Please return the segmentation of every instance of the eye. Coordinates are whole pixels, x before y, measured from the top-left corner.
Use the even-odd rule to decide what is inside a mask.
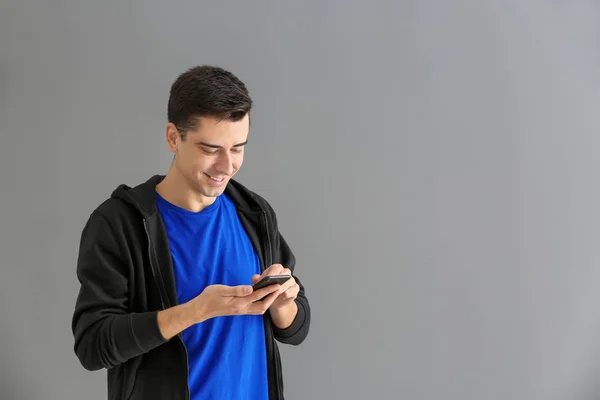
[[[204,147],[202,147],[202,150],[207,154],[212,155],[217,154],[218,150],[219,149],[214,150],[210,150]]]
[[[244,148],[238,147],[237,148],[233,148],[231,151],[234,153],[241,153],[243,149]]]

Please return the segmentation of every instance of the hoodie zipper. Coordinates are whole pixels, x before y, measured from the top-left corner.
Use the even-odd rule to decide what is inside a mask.
[[[279,357],[281,357],[276,350],[277,345],[274,336],[273,332],[273,328],[270,328],[271,337],[273,349],[273,358],[276,378],[277,396],[278,399],[283,399],[283,388],[282,390],[283,383],[281,365]],[[265,268],[268,268],[273,263],[272,256],[270,234],[269,235],[268,217],[266,211],[262,211],[263,221],[263,226],[266,238],[265,243],[266,256],[265,258],[266,264]]]
[[[268,219],[266,211],[262,211],[263,217],[263,228],[265,232],[266,238],[265,245],[266,251],[266,255],[265,260],[267,265],[265,267],[269,267],[272,263],[272,254],[270,242],[270,238],[268,226]]]
[[[148,255],[150,263],[152,274],[156,284],[159,288],[159,294],[161,305],[163,309],[167,309],[166,301],[165,299],[167,298],[166,291],[160,270],[156,268],[156,264],[152,261],[155,260],[154,248],[152,246],[152,242],[147,223],[146,219],[144,217],[143,223],[148,242]],[[181,337],[179,333],[178,338],[180,343],[183,348],[185,354],[186,366],[186,370],[189,374],[189,364],[187,348],[185,346]],[[186,398],[190,400],[189,386],[187,383],[187,375],[186,377]],[[156,274],[156,269],[161,276],[159,280]]]
[[[151,269],[156,285],[159,287],[161,304],[163,309],[167,308],[165,299],[166,297],[166,290],[163,283],[162,274],[160,281],[156,274],[155,264],[153,262],[154,260],[152,243],[150,234],[148,228],[146,219],[144,219],[143,222],[148,242],[148,256],[150,261]]]

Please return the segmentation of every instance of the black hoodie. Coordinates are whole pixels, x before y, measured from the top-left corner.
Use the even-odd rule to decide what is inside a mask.
[[[176,288],[168,239],[155,200],[155,187],[165,177],[157,175],[135,187],[119,185],[111,196],[92,212],[82,232],[77,263],[77,276],[81,285],[72,320],[75,352],[84,368],[91,370],[108,369],[108,400],[166,399],[173,400],[189,400],[187,352],[180,334],[167,341],[161,335],[157,321],[158,311],[177,305]],[[279,263],[290,269],[300,288],[297,299],[298,313],[290,328],[282,330],[273,325],[268,312],[264,316],[266,337],[269,390],[269,399],[283,399],[283,377],[277,341],[285,344],[298,345],[307,337],[310,323],[310,307],[302,284],[294,272],[295,258],[288,245],[278,230],[276,214],[267,201],[235,180],[230,180],[224,192],[233,200],[241,221],[259,257],[262,270],[273,263]]]

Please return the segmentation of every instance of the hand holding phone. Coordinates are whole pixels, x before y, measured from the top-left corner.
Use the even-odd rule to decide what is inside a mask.
[[[291,278],[291,275],[269,275],[264,277],[258,282],[253,285],[253,290],[255,291],[257,290],[273,284],[277,284],[281,285]]]
[[[261,275],[253,275],[252,280],[254,283],[253,288],[263,288],[263,290],[274,284],[278,284],[280,286],[279,290],[273,293],[278,293],[277,297],[268,309],[276,312],[282,309],[288,309],[290,304],[294,302],[298,294],[300,289],[294,278],[290,269],[285,267],[281,264],[272,264],[263,271]]]

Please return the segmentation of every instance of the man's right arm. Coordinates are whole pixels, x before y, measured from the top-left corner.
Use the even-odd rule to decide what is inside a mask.
[[[184,303],[162,311],[158,312],[157,316],[159,329],[163,337],[167,340],[169,340],[191,326],[201,322],[202,319],[198,317],[197,313],[192,306],[191,303]]]
[[[149,351],[167,341],[159,327],[157,311],[141,313],[132,313],[128,312],[129,284],[130,271],[123,256],[117,233],[103,215],[94,210],[82,231],[77,266],[77,278],[81,284],[72,319],[72,329],[75,341],[74,350],[84,368],[91,370],[110,368]]]
[[[110,368],[149,351],[161,345],[191,326],[211,318],[224,315],[249,314],[263,314],[277,297],[278,284],[260,289],[255,292],[248,285],[234,286],[212,285],[205,288],[199,296],[185,303],[160,311],[153,311],[141,313],[131,313],[128,306],[130,270],[122,253],[120,242],[125,242],[113,228],[103,215],[96,211],[90,217],[82,231],[77,268],[77,276],[81,285],[72,320],[72,328],[75,341],[75,352],[84,368],[91,370]]]

